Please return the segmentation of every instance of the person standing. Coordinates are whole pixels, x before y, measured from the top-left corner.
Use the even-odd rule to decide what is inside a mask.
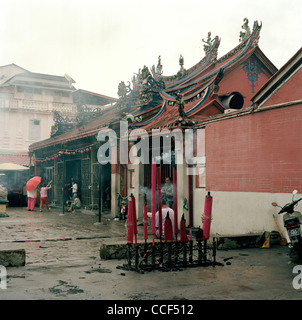
[[[171,208],[173,208],[174,195],[173,192],[173,185],[171,181],[170,177],[166,177],[166,182],[164,186],[163,186],[161,190],[162,194],[162,199],[164,199],[165,200],[167,205]]]
[[[48,211],[50,211],[50,210],[48,206],[48,199],[47,190],[51,188],[51,184],[49,187],[44,183],[42,187],[41,186],[40,195],[40,212],[42,212],[43,205],[44,203]]]
[[[29,211],[33,211],[35,207],[37,199],[37,188],[34,189],[29,191],[27,191],[27,194],[28,210]]]
[[[164,238],[165,231],[164,229],[165,225],[165,221],[167,217],[168,213],[169,213],[169,217],[172,223],[172,230],[174,230],[174,210],[169,207],[167,203],[165,198],[162,198],[162,238]],[[155,234],[157,238],[160,238],[159,231],[159,211],[157,211],[155,217],[155,224],[156,230]]]
[[[76,193],[77,195],[78,190],[78,186],[76,182],[74,181],[72,181],[72,188],[71,186],[72,192],[72,199],[74,202],[75,198]]]

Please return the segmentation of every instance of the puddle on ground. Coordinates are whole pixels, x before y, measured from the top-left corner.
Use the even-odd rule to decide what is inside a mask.
[[[68,282],[62,280],[58,280],[59,283],[56,285],[48,289],[50,293],[58,295],[65,294],[73,294],[84,293],[84,290],[81,289],[77,286],[71,285],[73,284],[68,284]],[[44,291],[47,292],[47,291],[48,290]]]

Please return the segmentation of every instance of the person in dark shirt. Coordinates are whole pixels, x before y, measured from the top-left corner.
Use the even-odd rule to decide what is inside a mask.
[[[170,177],[166,177],[166,182],[164,186],[163,186],[161,190],[162,194],[162,199],[167,203],[168,207],[173,208],[173,196],[174,198],[173,191],[173,185],[171,181]]]

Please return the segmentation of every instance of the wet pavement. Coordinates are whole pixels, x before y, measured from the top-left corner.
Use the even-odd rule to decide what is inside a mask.
[[[17,249],[26,249],[26,265],[21,267],[7,267],[7,289],[0,289],[0,300],[88,300],[210,300],[214,299],[223,300],[275,300],[283,300],[302,299],[302,289],[294,289],[293,280],[298,275],[293,273],[294,263],[290,260],[287,247],[274,245],[269,248],[258,248],[223,250],[217,250],[217,261],[222,262],[225,266],[186,268],[181,271],[162,272],[155,270],[142,274],[117,268],[125,263],[125,260],[101,260],[99,253],[101,243],[108,241],[125,241],[126,230],[123,221],[116,221],[108,215],[103,216],[99,225],[97,212],[84,210],[62,215],[61,208],[52,208],[52,212],[29,212],[24,208],[7,208],[8,217],[0,217],[0,250]],[[138,222],[138,239],[142,238],[143,226]]]

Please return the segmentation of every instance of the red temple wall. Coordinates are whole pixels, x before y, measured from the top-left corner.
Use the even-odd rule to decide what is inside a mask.
[[[301,91],[302,93],[301,83],[302,85],[302,69],[301,67],[294,76],[293,76],[287,81],[277,90],[274,93],[268,100],[266,100],[262,107],[265,106],[273,105],[281,103],[286,102],[301,100],[302,96]]]
[[[289,107],[278,108],[243,116],[210,123],[206,125],[206,189],[210,191],[232,191],[255,192],[286,193],[290,192],[294,189],[302,190],[302,145],[301,141],[302,133],[302,104]]]
[[[252,103],[251,99],[255,94],[267,81],[271,76],[266,74],[268,73],[263,71],[254,72],[253,75],[254,79],[257,79],[257,81],[250,81],[248,76],[248,72],[244,68],[243,63],[229,73],[224,76],[219,84],[219,95],[231,94],[233,92],[239,92],[244,98],[244,104],[243,108],[250,107]],[[261,65],[261,70],[264,69],[259,60],[255,58],[258,65]]]

